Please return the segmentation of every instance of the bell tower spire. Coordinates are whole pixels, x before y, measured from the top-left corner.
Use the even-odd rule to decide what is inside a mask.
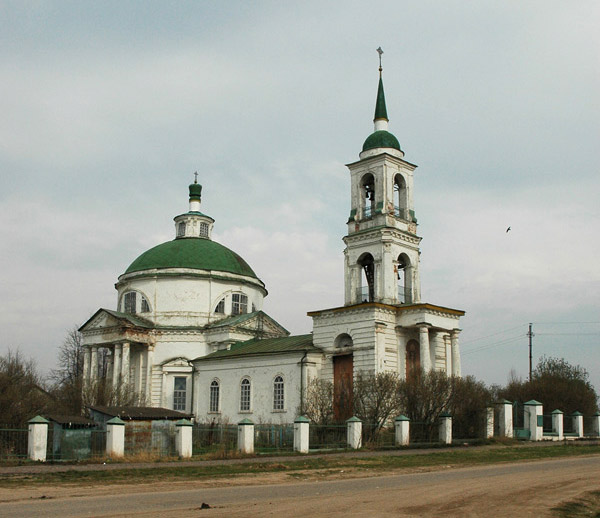
[[[348,234],[345,238],[345,304],[350,305],[366,302],[378,302],[395,305],[416,303],[420,301],[419,258],[420,254],[419,246],[421,238],[417,236],[417,223],[413,203],[413,173],[417,166],[404,160],[404,154],[396,137],[387,130],[389,122],[383,84],[381,59],[383,52],[379,46],[379,79],[374,118],[374,131],[364,142],[359,161],[348,165],[351,176],[351,210],[348,222]]]

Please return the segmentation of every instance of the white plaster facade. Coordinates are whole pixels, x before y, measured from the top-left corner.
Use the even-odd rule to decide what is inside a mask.
[[[99,309],[81,328],[84,347],[84,383],[88,387],[104,374],[114,385],[138,396],[138,404],[192,412],[198,420],[234,423],[247,418],[256,423],[292,423],[302,410],[304,391],[310,378],[317,377],[338,383],[343,362],[344,375],[353,378],[357,372],[396,372],[403,378],[420,369],[441,371],[460,376],[459,319],[465,312],[421,301],[420,240],[417,231],[413,190],[416,165],[406,161],[397,139],[389,131],[381,77],[372,134],[367,138],[357,161],[348,165],[350,176],[350,214],[344,252],[344,306],[307,313],[313,320],[313,335],[294,337],[261,310],[267,292],[263,283],[238,255],[211,240],[214,220],[200,212],[201,185],[190,184],[189,211],[175,217],[175,239],[145,252],[133,262],[117,281],[117,310]],[[283,403],[275,404],[275,383],[284,391]],[[216,382],[219,390],[217,406],[213,397]],[[249,397],[249,405],[241,404],[242,397]],[[100,370],[104,358],[105,372]]]

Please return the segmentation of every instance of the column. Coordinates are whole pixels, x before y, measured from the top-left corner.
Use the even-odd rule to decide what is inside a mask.
[[[304,416],[300,416],[295,419],[294,424],[294,451],[301,453],[309,453],[309,429],[310,423],[308,419]]]
[[[420,361],[422,370],[426,373],[430,371],[432,367],[431,362],[428,325],[421,325],[419,328],[420,357]]]
[[[183,419],[176,422],[176,450],[180,458],[188,458],[192,457],[192,424],[189,420]]]
[[[395,426],[395,442],[396,446],[409,446],[410,426],[410,422],[409,418],[403,415],[401,415],[396,418],[394,422]]]
[[[449,334],[444,334],[443,339],[444,340],[446,365],[446,374],[449,376],[452,372],[452,360],[451,353],[452,355],[451,343]]]
[[[512,403],[506,400],[502,400],[497,404],[499,411],[499,433],[500,437],[506,437],[513,438],[513,426]]]
[[[129,388],[130,363],[130,345],[127,341],[122,344],[122,349],[121,353],[122,357],[121,359],[122,363],[121,368],[121,374],[122,384],[124,388]]]
[[[347,441],[348,447],[353,449],[357,449],[361,448],[362,442],[362,421],[354,416],[346,421],[347,427]]]
[[[238,423],[238,449],[241,453],[245,453],[250,454],[254,452],[254,426],[253,422],[246,418]]]
[[[146,354],[146,387],[145,385],[146,393],[147,405],[150,406],[152,405],[152,373],[153,357],[153,353],[154,347],[149,345],[148,344]]]
[[[83,370],[82,379],[83,383],[83,387],[86,388],[89,383],[90,373],[90,361],[91,351],[89,346],[85,346],[84,349]]]
[[[135,390],[138,398],[141,396],[142,392],[143,365],[143,355],[141,350],[137,352],[136,360],[137,364],[136,368],[137,374],[136,382],[136,386]]]
[[[459,341],[458,336],[461,329],[453,329],[451,335],[452,362],[452,375],[459,377],[461,376],[461,367],[460,358]]]
[[[530,433],[530,441],[541,441],[543,438],[543,408],[542,403],[534,400],[530,400],[524,404],[524,422]]]
[[[113,350],[113,388],[117,389],[120,385],[121,375],[121,356],[122,348],[121,344],[115,344]]]
[[[556,440],[562,441],[564,438],[564,416],[562,411],[557,409],[552,412],[552,431],[556,434],[557,438]]]
[[[28,421],[28,457],[30,460],[44,462],[46,461],[48,428],[49,421],[39,415]]]
[[[444,444],[452,444],[452,418],[450,414],[446,413],[440,414],[439,435],[439,440]]]
[[[125,423],[119,417],[115,417],[106,422],[106,428],[107,432],[106,437],[106,454],[110,457],[122,457],[124,454],[124,439]]]
[[[97,380],[98,374],[98,346],[91,346],[90,373],[90,379],[93,383]]]

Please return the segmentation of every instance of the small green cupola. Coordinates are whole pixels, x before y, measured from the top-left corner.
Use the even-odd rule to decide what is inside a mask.
[[[201,185],[197,183],[197,179],[195,179],[194,183],[190,184],[189,187],[189,198],[190,202],[194,200],[201,201],[201,199],[202,185]]]
[[[211,217],[204,214],[200,211],[202,187],[197,181],[197,173],[194,173],[195,177],[194,182],[189,185],[189,211],[174,218],[176,229],[176,239],[191,238],[197,238],[210,239],[214,221]]]
[[[381,56],[383,52],[380,47],[377,51],[380,57],[379,76],[379,80],[374,119],[374,131],[365,141],[362,148],[362,153],[381,148],[393,149],[399,152],[403,155],[398,139],[393,134],[388,131],[388,118],[382,76]]]

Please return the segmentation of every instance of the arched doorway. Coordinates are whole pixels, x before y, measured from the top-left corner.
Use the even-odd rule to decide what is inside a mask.
[[[406,346],[406,379],[410,381],[416,378],[420,372],[421,367],[420,364],[420,347],[419,343],[415,340],[409,340]]]
[[[343,422],[351,417],[353,413],[353,354],[346,354],[333,357],[334,385],[334,418],[336,422]]]

